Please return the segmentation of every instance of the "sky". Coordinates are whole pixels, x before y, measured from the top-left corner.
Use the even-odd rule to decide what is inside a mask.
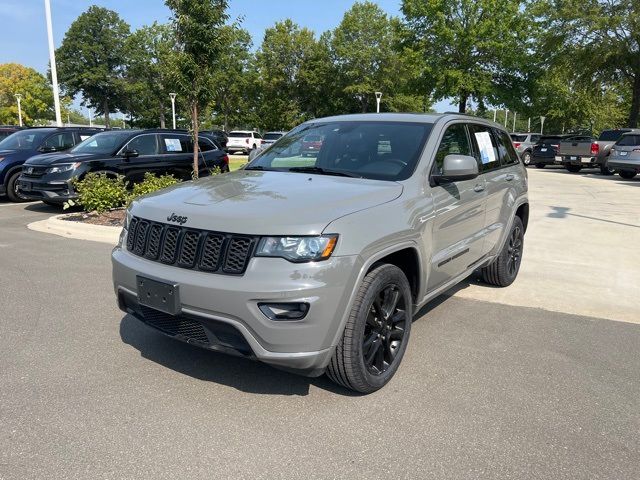
[[[311,29],[318,34],[336,27],[340,22],[344,14],[354,2],[353,0],[229,0],[229,12],[231,20],[242,19],[242,26],[251,33],[255,47],[261,43],[265,29],[272,26],[275,22],[289,18],[300,25]],[[46,74],[49,58],[44,6],[44,0],[0,0],[0,63],[16,62],[33,68]],[[56,48],[60,46],[65,33],[73,21],[90,6],[95,4],[115,11],[129,24],[133,30],[156,21],[163,23],[169,21],[170,13],[163,0],[50,0],[52,12],[53,34]],[[377,0],[376,3],[389,14],[396,16],[400,14],[400,0]],[[447,101],[436,104],[435,110],[442,111],[456,109]]]

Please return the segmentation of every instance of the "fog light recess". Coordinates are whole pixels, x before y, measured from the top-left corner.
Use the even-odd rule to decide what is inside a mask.
[[[302,302],[294,302],[290,303],[258,303],[258,306],[261,312],[269,319],[275,321],[294,321],[303,319],[306,315],[309,309],[309,304]]]

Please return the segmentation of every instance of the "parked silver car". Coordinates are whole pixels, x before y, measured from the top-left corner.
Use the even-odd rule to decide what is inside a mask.
[[[531,164],[533,147],[540,139],[542,135],[535,133],[512,133],[511,138],[515,149],[525,165],[527,166]]]
[[[398,369],[409,340],[414,312],[479,269],[486,283],[504,287],[514,282],[520,267],[529,213],[526,172],[505,130],[495,123],[465,115],[365,114],[316,119],[300,125],[239,171],[177,185],[134,201],[128,210],[121,238],[112,255],[114,285],[120,308],[158,331],[201,347],[239,355],[312,376],[327,373],[336,383],[360,392],[372,392],[384,386]],[[322,146],[314,157],[303,156],[305,139],[310,135],[323,137]]]
[[[612,170],[617,172],[622,178],[629,179],[633,179],[640,171],[640,132],[636,133],[626,133],[613,145],[607,163],[607,167]]]

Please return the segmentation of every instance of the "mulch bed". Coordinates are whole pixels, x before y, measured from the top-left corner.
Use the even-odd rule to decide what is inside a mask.
[[[122,226],[124,220],[126,209],[116,209],[100,214],[94,212],[90,213],[83,212],[62,217],[63,220],[106,226]]]

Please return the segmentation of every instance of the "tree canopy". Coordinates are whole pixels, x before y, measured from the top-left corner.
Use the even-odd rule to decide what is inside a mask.
[[[22,95],[21,102],[23,125],[31,125],[53,118],[53,98],[51,86],[46,77],[35,70],[15,63],[0,64],[0,124],[18,124],[18,108],[16,94]]]

